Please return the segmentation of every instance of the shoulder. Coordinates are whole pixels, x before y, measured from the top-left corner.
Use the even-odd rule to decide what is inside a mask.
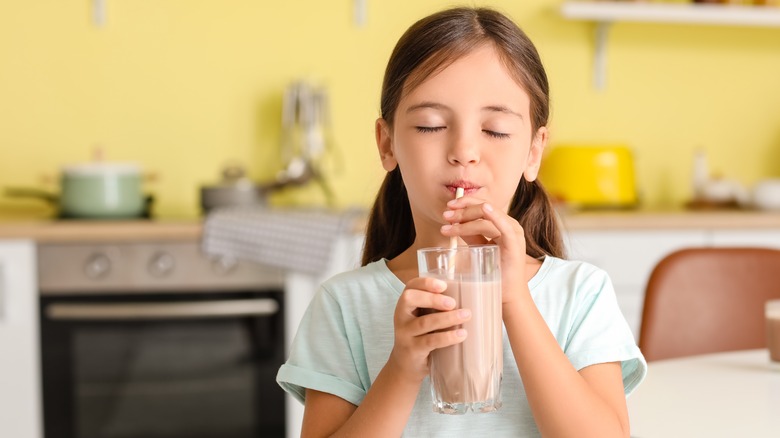
[[[566,260],[556,257],[546,256],[538,275],[531,280],[538,280],[534,283],[541,286],[556,285],[561,285],[565,284],[573,287],[592,286],[603,286],[610,281],[608,274],[602,269],[587,262],[575,260]]]
[[[615,295],[613,286],[607,272],[587,262],[572,260],[566,260],[554,257],[548,256],[537,274],[529,283],[531,294],[540,310],[549,311],[554,314],[560,312],[570,312],[577,308],[588,307],[596,300],[602,299],[613,300]]]
[[[368,285],[381,285],[389,287],[394,286],[393,278],[393,274],[387,267],[385,260],[380,260],[358,268],[340,273],[333,276],[326,280],[322,285],[325,290],[339,290]]]
[[[394,303],[404,288],[403,283],[388,269],[384,259],[350,271],[337,274],[322,283],[320,292],[339,302],[360,302],[392,299]]]

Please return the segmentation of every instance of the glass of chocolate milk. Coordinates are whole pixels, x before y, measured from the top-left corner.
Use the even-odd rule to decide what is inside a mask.
[[[447,281],[447,289],[442,293],[455,299],[457,308],[471,309],[472,318],[461,326],[467,331],[467,337],[462,343],[435,350],[430,355],[430,380],[434,411],[447,414],[463,414],[470,410],[474,412],[488,412],[498,410],[502,405],[500,390],[503,369],[501,283],[499,247],[495,245],[475,245],[450,248],[426,248],[418,250],[418,268],[421,277],[433,277]]]
[[[765,315],[767,331],[766,333],[767,339],[767,345],[771,360],[775,362],[780,362],[780,299],[776,300],[770,300],[765,303]]]

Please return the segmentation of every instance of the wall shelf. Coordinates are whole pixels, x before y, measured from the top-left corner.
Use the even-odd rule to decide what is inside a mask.
[[[601,90],[606,86],[606,43],[610,24],[618,21],[655,23],[764,27],[780,27],[780,8],[768,6],[748,6],[715,4],[627,2],[607,1],[564,1],[561,7],[561,13],[566,19],[590,21],[596,22],[594,65],[594,87]]]

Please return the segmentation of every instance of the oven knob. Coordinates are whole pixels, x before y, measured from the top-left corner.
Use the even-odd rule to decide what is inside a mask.
[[[212,267],[213,271],[219,275],[226,275],[235,270],[238,265],[238,261],[235,257],[227,255],[222,255],[212,259]]]
[[[84,267],[84,271],[87,277],[94,279],[102,278],[109,274],[111,267],[111,260],[105,253],[95,253],[89,257]]]
[[[168,275],[173,272],[175,265],[174,257],[170,254],[165,252],[159,252],[154,254],[148,266],[148,271],[152,276],[160,278]]]

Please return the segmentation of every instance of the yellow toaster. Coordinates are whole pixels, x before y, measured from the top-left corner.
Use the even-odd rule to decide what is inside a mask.
[[[539,179],[553,199],[575,207],[590,208],[628,208],[637,206],[637,195],[633,154],[626,145],[586,145],[560,144],[549,147],[546,151],[541,164]]]

